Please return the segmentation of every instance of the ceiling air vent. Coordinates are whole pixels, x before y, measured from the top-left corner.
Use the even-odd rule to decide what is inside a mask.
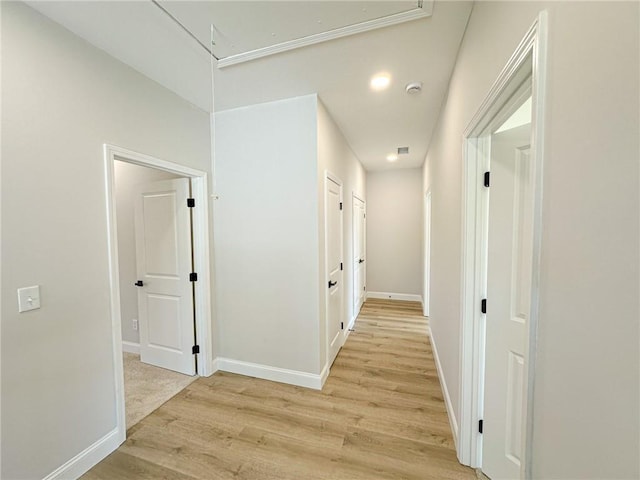
[[[399,155],[408,154],[409,152],[409,147],[398,147],[397,150],[397,154]]]

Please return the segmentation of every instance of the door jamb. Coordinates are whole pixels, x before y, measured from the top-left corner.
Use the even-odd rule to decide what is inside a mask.
[[[542,11],[539,15],[502,71],[464,133],[463,152],[463,226],[461,296],[460,391],[460,429],[457,450],[459,462],[474,467],[482,467],[482,437],[477,428],[478,422],[482,417],[484,380],[484,316],[480,311],[480,301],[486,293],[487,252],[486,243],[486,230],[488,222],[488,208],[487,197],[482,190],[481,179],[488,161],[486,156],[489,139],[481,137],[483,130],[504,104],[505,96],[509,89],[516,90],[526,61],[531,57],[531,70],[526,76],[531,76],[532,110],[532,151],[531,158],[534,163],[534,210],[531,306],[525,356],[527,363],[523,413],[525,417],[521,478],[531,478],[536,338],[539,310],[542,193],[547,66],[547,40],[548,20],[546,11]]]
[[[364,231],[362,232],[365,257],[366,260],[366,202],[358,192],[352,190],[352,254],[350,259],[351,263],[353,259],[353,253],[355,250],[356,240],[355,231],[356,229],[355,224],[355,220],[353,217],[353,206],[356,199],[361,202],[362,202],[365,215],[363,223]],[[355,302],[354,294],[356,286],[355,284],[356,276],[356,267],[352,264],[352,284],[353,290],[351,293],[351,299]],[[347,329],[352,329],[358,314],[356,311],[356,306],[354,302],[353,310],[350,314],[352,318]],[[363,267],[365,280],[364,284],[366,285],[366,261]],[[363,295],[363,297],[367,295]]]
[[[200,350],[197,365],[197,374],[201,376],[209,376],[213,373],[211,360],[212,352],[210,268],[209,245],[208,176],[205,172],[112,145],[104,144],[105,183],[110,284],[110,302],[112,325],[112,334],[116,392],[116,417],[119,440],[124,442],[126,435],[124,393],[124,378],[122,352],[119,278],[114,165],[115,160],[157,169],[191,178],[192,196],[199,208],[194,209],[192,226],[193,232],[194,266],[199,278],[195,285],[196,299],[195,303],[196,319],[196,333]]]
[[[428,317],[429,315],[430,297],[430,282],[431,260],[430,256],[431,248],[431,230],[432,220],[431,215],[432,209],[431,204],[432,198],[430,188],[425,192],[424,201],[424,233],[423,266],[424,270],[423,281],[423,316]]]

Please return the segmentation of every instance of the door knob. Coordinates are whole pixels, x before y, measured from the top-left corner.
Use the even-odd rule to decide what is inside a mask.
[[[328,284],[328,288],[330,288],[336,285],[337,285],[338,282],[336,281],[329,281]]]
[[[363,259],[359,259],[359,264],[364,263],[365,260]]]
[[[139,280],[137,281],[136,281],[134,285],[140,287],[144,286],[143,285],[143,281]]]

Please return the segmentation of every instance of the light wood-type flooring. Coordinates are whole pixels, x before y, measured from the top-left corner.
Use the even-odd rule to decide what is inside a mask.
[[[427,333],[427,321],[417,303],[369,300],[365,305],[345,345],[337,357],[323,391],[318,391],[226,373],[218,373],[208,378],[200,378],[129,430],[126,442],[84,476],[85,480],[152,479],[353,480],[404,479],[476,479],[475,471],[457,463],[452,437]]]

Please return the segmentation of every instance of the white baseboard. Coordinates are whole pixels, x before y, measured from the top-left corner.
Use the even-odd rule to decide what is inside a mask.
[[[347,328],[349,332],[354,328],[357,317],[358,316],[355,316],[351,318],[348,324]]]
[[[135,354],[140,354],[140,347],[139,343],[132,342],[123,340],[122,343],[122,348],[123,352],[125,352]]]
[[[422,302],[422,296],[414,294],[407,294],[387,292],[367,292],[366,297],[368,300],[369,298],[376,299],[385,299],[396,300],[409,301]]]
[[[213,374],[220,370],[218,358],[216,358],[211,361],[211,366],[210,370],[212,373]]]
[[[324,382],[323,377],[329,373],[324,371],[320,374],[314,374],[265,365],[219,357],[213,361],[217,364],[217,370],[249,376],[262,379],[314,389],[321,390]]]
[[[330,371],[330,367],[327,365],[325,365],[320,375],[320,379],[321,385],[320,389],[322,389],[322,387],[326,381],[329,375]]]
[[[454,410],[443,373],[435,342],[430,327],[428,331],[438,375],[443,393],[446,408],[449,420],[457,452],[458,438],[458,425]]]
[[[78,478],[118,448],[125,439],[125,434],[116,428],[87,448],[45,477],[44,480],[60,480],[74,478]]]

